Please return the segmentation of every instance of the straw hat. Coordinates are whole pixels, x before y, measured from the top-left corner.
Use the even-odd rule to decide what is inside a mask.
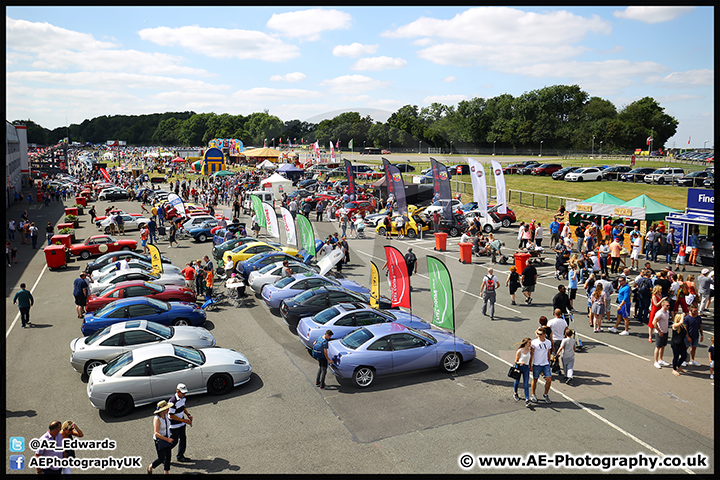
[[[155,414],[159,414],[171,408],[174,404],[170,402],[164,400],[157,403],[157,410],[153,413]]]

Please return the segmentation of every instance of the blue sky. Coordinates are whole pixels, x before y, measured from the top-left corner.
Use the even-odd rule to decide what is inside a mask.
[[[29,119],[50,129],[103,115],[134,115],[171,111],[213,112],[245,115],[266,110],[284,120],[301,119],[315,122],[336,110],[359,110],[381,121],[404,105],[427,106],[436,101],[450,106],[475,97],[493,97],[506,93],[515,95],[556,84],[577,84],[590,95],[611,100],[618,109],[644,96],[654,97],[679,123],[677,134],[667,142],[666,147],[714,147],[714,8],[708,7],[283,7],[6,7],[6,120]]]

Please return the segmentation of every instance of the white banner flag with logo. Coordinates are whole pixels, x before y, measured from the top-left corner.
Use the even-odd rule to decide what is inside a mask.
[[[491,164],[494,175],[495,182],[497,193],[496,193],[498,209],[498,213],[505,214],[507,213],[507,200],[506,187],[505,183],[504,174],[501,165],[496,161],[491,159]]]
[[[184,203],[181,197],[174,193],[170,193],[167,199],[169,204],[174,207],[179,216],[185,216],[185,208]]]
[[[285,227],[287,242],[288,245],[297,245],[295,222],[291,212],[284,207],[280,207],[281,213]]]
[[[276,238],[280,239],[278,222],[275,210],[271,205],[264,202],[262,202],[263,210],[265,214],[266,222],[266,228],[269,235]]]
[[[487,184],[483,165],[479,162],[471,158],[467,159],[470,170],[471,180],[473,191],[473,199],[477,204],[477,209],[479,209],[483,217],[487,217]]]

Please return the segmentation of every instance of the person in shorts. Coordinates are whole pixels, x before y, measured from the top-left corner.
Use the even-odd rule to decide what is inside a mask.
[[[521,278],[522,292],[526,298],[525,303],[529,305],[532,303],[532,293],[534,292],[537,281],[537,269],[532,265],[526,265],[522,273]]]
[[[664,350],[667,344],[669,322],[671,313],[670,310],[670,303],[665,299],[661,304],[661,309],[656,312],[653,319],[654,341],[655,345],[654,356],[654,366],[659,369],[663,366],[668,366],[669,364],[663,360]]]
[[[537,398],[535,394],[538,377],[542,374],[545,379],[545,388],[543,397],[546,403],[551,403],[548,394],[551,386],[552,376],[550,363],[553,349],[552,344],[546,337],[546,330],[542,327],[538,327],[535,333],[537,338],[531,342],[530,372],[532,372],[533,378],[531,384],[531,402],[537,403]]]

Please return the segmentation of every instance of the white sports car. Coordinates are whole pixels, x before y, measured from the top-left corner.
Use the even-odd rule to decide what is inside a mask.
[[[337,264],[340,259],[344,257],[341,250],[333,250],[330,254],[326,255],[313,266],[308,265],[297,262],[290,262],[289,266],[294,274],[299,273],[307,273],[333,276],[331,270]],[[255,294],[260,294],[265,285],[271,285],[282,278],[282,261],[269,265],[259,270],[252,271],[248,278],[248,284]]]
[[[125,259],[112,262],[98,270],[94,270],[91,274],[92,279],[96,281],[108,274],[118,270],[118,264],[126,263]],[[151,263],[137,259],[131,259],[129,262],[129,267],[143,270],[147,272],[152,272],[153,268]],[[162,263],[163,271],[167,273],[175,273],[181,276],[181,269],[176,266]]]
[[[173,272],[165,272],[158,277],[140,268],[129,268],[131,269],[113,271],[91,283],[89,287],[89,293],[96,294],[102,291],[109,286],[125,281],[138,280],[147,281],[163,285],[172,285],[185,286],[185,280],[183,275]]]
[[[150,220],[148,218],[132,216],[128,214],[121,214],[124,224],[124,231],[139,230],[143,226],[149,223]],[[109,217],[107,217],[102,220],[96,223],[99,229],[103,231],[107,234],[111,234],[111,229],[112,219]]]
[[[582,168],[569,173],[565,176],[565,181],[575,181],[579,182],[586,181],[599,181],[603,180],[602,172],[599,168],[593,167],[588,167]]]

